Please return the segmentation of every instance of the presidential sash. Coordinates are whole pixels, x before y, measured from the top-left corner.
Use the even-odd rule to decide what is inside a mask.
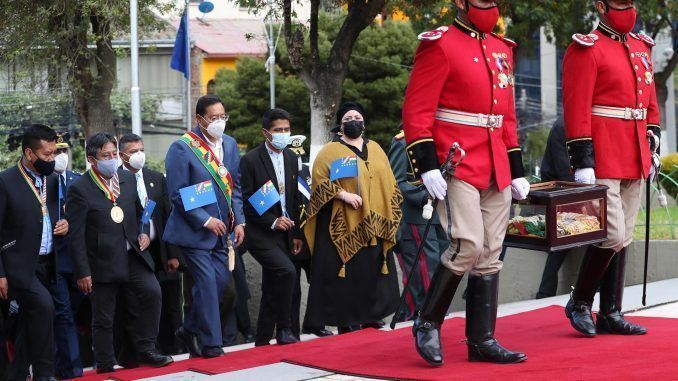
[[[187,132],[178,139],[187,145],[196,156],[200,162],[208,171],[226,198],[229,209],[231,209],[232,189],[233,182],[230,174],[224,164],[220,163],[218,158],[204,140],[196,134],[192,132]]]

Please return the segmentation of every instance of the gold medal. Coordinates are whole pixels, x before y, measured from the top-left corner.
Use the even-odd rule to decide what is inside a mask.
[[[124,213],[122,209],[118,206],[116,205],[115,204],[111,210],[111,217],[114,222],[119,224],[123,222],[124,218]]]
[[[649,71],[646,71],[645,74],[645,81],[647,85],[648,85],[652,84],[653,80],[653,73]]]
[[[219,166],[217,171],[219,176],[222,177],[226,177],[228,173],[228,172],[225,166],[223,164]]]

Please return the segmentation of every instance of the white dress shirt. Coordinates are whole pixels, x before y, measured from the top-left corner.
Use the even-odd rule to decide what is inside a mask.
[[[266,148],[273,165],[276,178],[272,179],[278,187],[278,189],[281,193],[280,198],[281,207],[283,212],[283,216],[287,216],[286,205],[286,199],[284,190],[286,186],[285,175],[284,156],[283,151],[279,152],[276,152],[269,147],[268,143],[265,143]],[[276,219],[271,227],[272,230],[275,229]]]
[[[149,199],[143,176],[143,169],[141,169],[134,173],[137,185],[137,191],[141,205],[145,208]],[[152,218],[149,223],[150,227],[150,241],[156,240],[156,230]],[[129,171],[129,169],[125,166],[123,166],[124,169]]]

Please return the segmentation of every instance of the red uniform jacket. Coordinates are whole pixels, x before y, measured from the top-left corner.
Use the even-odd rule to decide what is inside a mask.
[[[603,23],[591,35],[573,35],[575,41],[568,48],[564,58],[562,80],[564,116],[571,165],[573,169],[590,167],[595,169],[596,177],[610,179],[637,179],[648,177],[650,168],[650,149],[646,135],[648,127],[658,134],[660,119],[657,104],[651,54],[652,41],[648,36],[631,34],[625,35],[619,34]],[[593,105],[647,110],[646,120],[628,120],[592,115]]]
[[[493,178],[498,189],[502,190],[511,183],[512,178],[523,177],[522,156],[517,142],[514,96],[513,60],[512,49],[515,43],[492,34],[484,34],[457,19],[452,26],[420,35],[421,42],[418,48],[403,107],[403,126],[413,173],[417,178],[423,173],[436,168],[444,161],[453,142],[457,141],[466,152],[466,157],[457,169],[454,176],[480,189],[487,189]],[[437,120],[435,114],[438,107],[462,112],[503,115],[503,126],[499,128],[478,127]]]

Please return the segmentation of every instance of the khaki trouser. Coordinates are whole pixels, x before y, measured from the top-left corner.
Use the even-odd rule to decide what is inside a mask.
[[[447,196],[445,200],[438,203],[437,212],[440,218],[442,226],[450,238],[450,247],[441,255],[441,263],[457,275],[462,275],[469,271],[474,275],[487,275],[499,272],[502,267],[502,262],[499,258],[508,222],[511,196],[510,186],[501,191],[497,190],[493,182],[487,190],[479,190],[473,186],[459,179],[453,178],[448,181]]]
[[[620,179],[597,179],[596,184],[605,185],[609,187],[607,194],[607,240],[599,244],[600,247],[612,249],[616,252],[627,246],[632,242],[633,238],[634,227],[640,204],[641,192],[644,181],[639,179],[634,180]]]

